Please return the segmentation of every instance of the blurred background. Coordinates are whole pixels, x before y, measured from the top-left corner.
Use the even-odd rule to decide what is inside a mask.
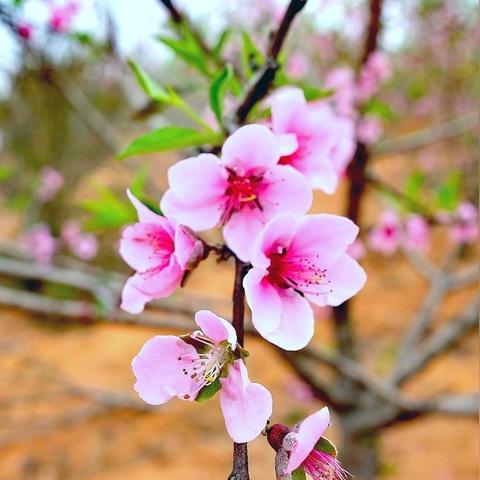
[[[145,340],[155,334],[190,329],[191,312],[204,307],[228,316],[233,275],[230,263],[203,262],[183,290],[136,318],[117,311],[118,294],[129,271],[118,255],[117,246],[122,227],[136,219],[124,193],[127,186],[154,208],[166,187],[166,169],[185,154],[178,152],[157,153],[120,161],[115,158],[136,136],[171,122],[190,125],[180,112],[152,102],[138,85],[126,61],[132,59],[163,86],[172,85],[207,123],[216,122],[208,104],[209,77],[201,58],[187,53],[185,63],[167,40],[176,36],[167,11],[156,0],[0,0],[0,480],[38,480],[225,479],[231,467],[231,449],[217,400],[200,405],[177,401],[153,410],[135,398],[130,362]],[[478,4],[472,0],[384,0],[378,49],[389,63],[378,89],[362,107],[362,124],[357,124],[357,138],[371,150],[371,174],[381,188],[369,188],[361,218],[361,241],[355,254],[369,274],[367,285],[354,301],[354,319],[362,362],[380,377],[392,368],[403,332],[423,306],[430,287],[417,262],[438,266],[453,249],[460,266],[476,265],[478,256]],[[368,19],[368,2],[353,0],[311,0],[292,28],[283,54],[281,75],[315,97],[339,88],[339,68],[356,70]],[[382,429],[375,443],[381,463],[376,477],[397,480],[473,480],[478,478],[478,440],[476,419],[435,414]],[[266,48],[270,31],[277,26],[288,1],[179,0],[175,3],[213,51],[246,72]],[[276,352],[256,338],[247,338],[251,377],[271,389],[275,402],[273,421],[294,422],[323,406]],[[469,393],[478,389],[478,342],[470,330],[447,355],[439,357],[405,386],[411,394]],[[393,211],[399,223],[413,213],[421,217],[428,232],[417,257],[407,259],[400,246],[384,248],[372,234],[386,228]],[[476,292],[470,283],[437,300],[434,323],[440,325],[462,310]],[[251,478],[274,479],[273,452],[263,437],[251,443]],[[334,195],[316,194],[314,210],[341,214],[345,211],[346,179]],[[336,346],[328,309],[319,309],[316,342],[334,351]],[[226,97],[225,109],[233,108],[236,99]],[[334,422],[331,438],[341,441]]]

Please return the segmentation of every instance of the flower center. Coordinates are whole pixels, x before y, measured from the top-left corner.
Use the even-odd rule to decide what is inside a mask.
[[[262,210],[258,197],[262,189],[263,175],[250,175],[240,176],[233,169],[228,169],[229,174],[228,181],[228,186],[225,193],[227,199],[224,207],[224,211],[222,217],[222,223],[226,223],[231,218],[232,214],[244,208],[257,208]]]
[[[184,399],[188,399],[193,395],[197,394],[202,388],[211,384],[219,377],[224,366],[230,361],[231,357],[228,346],[220,344],[215,344],[210,338],[206,336],[200,331],[196,331],[191,334],[191,338],[206,346],[203,352],[191,355],[184,355],[177,358],[179,362],[190,358],[191,364],[187,367],[182,368],[182,373],[186,376],[188,376],[197,384],[194,390],[188,394],[184,395]]]
[[[268,269],[270,282],[281,288],[292,288],[301,293],[317,295],[331,293],[331,281],[327,279],[327,269],[320,268],[315,262],[315,260],[308,257],[288,257],[286,249],[280,248],[279,253],[272,253],[269,255],[270,261],[270,265]]]

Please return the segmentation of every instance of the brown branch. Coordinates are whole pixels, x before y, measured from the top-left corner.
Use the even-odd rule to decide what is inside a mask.
[[[235,113],[236,121],[239,124],[244,123],[253,107],[267,94],[274,80],[276,73],[280,66],[278,63],[278,57],[292,23],[297,14],[301,11],[306,4],[308,0],[291,0],[284,14],[279,27],[273,34],[268,50],[264,66],[259,71],[252,81]]]
[[[237,335],[237,341],[242,347],[244,342],[244,325],[245,303],[245,292],[243,286],[243,280],[248,270],[248,265],[235,258],[235,275],[233,292],[232,297],[233,304],[232,323]],[[233,448],[233,462],[232,471],[227,479],[231,480],[249,480],[248,456],[247,443],[234,443]]]

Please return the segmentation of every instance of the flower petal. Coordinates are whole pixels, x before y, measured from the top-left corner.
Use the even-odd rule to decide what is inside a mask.
[[[262,212],[256,208],[243,207],[243,209],[233,214],[223,229],[223,234],[225,241],[228,246],[237,256],[241,260],[245,262],[250,261],[253,245],[253,241],[260,232],[265,223],[264,217]]]
[[[181,224],[187,226],[193,230],[198,231],[206,230],[215,227],[220,221],[223,210],[223,201],[221,198],[215,199],[210,203],[200,205],[189,203],[187,199],[181,199],[176,196],[174,192],[170,188],[163,196],[161,200],[161,209],[167,216],[176,220]]]
[[[121,308],[124,310],[134,314],[139,313],[143,310],[146,303],[155,299],[163,298],[171,294],[180,284],[183,274],[182,270],[174,258],[172,257],[170,264],[163,268],[154,268],[141,272],[137,273],[128,279],[122,291],[122,299]]]
[[[353,259],[348,255],[345,254],[327,269],[326,278],[329,282],[328,288],[332,291],[324,294],[312,295],[306,295],[309,301],[317,305],[322,306],[328,305],[333,306],[337,306],[353,296],[362,289],[366,281],[367,276],[363,268]]]
[[[327,407],[323,407],[322,409],[311,415],[301,422],[299,429],[296,435],[296,444],[290,454],[288,465],[284,473],[290,474],[294,470],[299,467],[308,456],[313,449],[315,445],[329,425],[330,421],[330,415]]]
[[[234,350],[238,339],[237,338],[236,332],[232,325],[226,320],[207,310],[200,310],[195,315],[195,321],[205,335],[209,337],[217,343],[227,340],[232,346]]]
[[[286,87],[277,91],[271,98],[272,121],[273,131],[276,133],[295,133],[290,131],[290,127],[297,117],[303,112],[307,105],[303,91],[299,88],[291,87]]]
[[[219,158],[212,154],[200,154],[199,156],[186,159],[178,162],[169,168],[168,173],[168,179],[170,188],[181,201],[193,206],[197,205],[201,206],[217,202],[219,198],[223,196],[228,185],[227,182],[228,172],[221,166]]]
[[[198,238],[195,235],[192,231],[183,225],[179,225],[176,230],[174,244],[175,242],[175,256],[182,270],[188,270],[192,266],[191,264],[199,261],[203,254],[204,250],[204,243]]]
[[[191,359],[198,355],[194,347],[186,343],[176,336],[156,336],[146,342],[132,362],[133,372],[137,380],[134,387],[142,399],[149,404],[156,405],[165,403],[176,396],[181,397],[185,394],[189,394],[196,389],[196,384],[189,375],[184,375],[182,369],[191,366]]]
[[[279,146],[281,156],[292,155],[298,148],[298,143],[297,136],[294,134],[285,133],[287,134],[280,134],[276,135]]]
[[[327,268],[344,254],[349,245],[354,241],[358,233],[359,229],[352,221],[347,218],[335,215],[327,214],[319,214],[317,215],[309,215],[301,220],[291,244],[288,254],[290,258],[315,258],[315,263],[325,268]]]
[[[289,247],[295,232],[298,222],[297,218],[292,213],[284,213],[279,215],[267,223],[254,242],[251,260],[252,266],[264,269],[269,268],[270,262],[269,255],[272,253],[280,253],[280,251]]]
[[[294,351],[302,349],[308,344],[312,337],[314,332],[314,316],[313,311],[307,300],[292,289],[278,290],[279,296],[281,303],[281,317],[273,319],[272,313],[270,313],[269,326],[275,322],[279,324],[274,331],[266,331],[265,326],[265,320],[257,321],[254,325],[261,335],[270,342],[285,350]]]
[[[165,217],[159,215],[151,210],[137,199],[129,189],[127,189],[127,195],[129,199],[135,208],[137,212],[138,218],[141,223],[145,223],[156,224],[162,227],[170,234],[173,235],[173,228]]]
[[[236,360],[230,368],[228,376],[220,380],[222,384],[222,389],[220,395],[220,403],[228,433],[234,442],[241,443],[252,441],[259,435],[265,426],[272,412],[272,398],[270,392],[263,386],[259,384],[250,382],[248,376],[246,367],[242,360]]]
[[[252,313],[252,322],[255,327],[264,337],[268,334],[277,330],[282,314],[282,306],[279,294],[276,288],[269,283],[267,278],[268,272],[261,269],[253,268],[248,272],[243,281],[247,303]]]
[[[224,166],[232,168],[239,174],[243,175],[251,172],[267,170],[278,162],[280,155],[279,146],[275,136],[266,126],[255,124],[244,126],[235,131],[231,136],[227,138],[222,148],[222,157],[221,162]]]

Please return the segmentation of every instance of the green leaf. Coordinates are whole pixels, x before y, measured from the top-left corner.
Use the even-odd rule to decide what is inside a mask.
[[[315,444],[314,449],[320,452],[322,452],[336,458],[338,454],[338,452],[335,446],[331,441],[324,437],[321,437],[319,441]]]
[[[408,177],[405,189],[405,195],[410,199],[417,202],[420,198],[421,190],[426,180],[426,176],[423,172],[419,171],[415,171]]]
[[[212,383],[202,388],[195,399],[196,402],[202,403],[208,400],[214,396],[221,388],[221,383],[219,378],[218,378]]]
[[[136,215],[135,210],[127,200],[119,197],[109,189],[105,187],[97,187],[97,193],[98,197],[95,199],[87,200],[81,203],[82,208],[91,214],[85,225],[88,230],[118,228],[136,220]]]
[[[241,57],[242,67],[244,72],[247,79],[251,77],[254,73],[264,62],[264,57],[261,51],[257,48],[249,34],[243,30],[242,34],[243,46],[242,45]]]
[[[215,45],[212,50],[212,55],[215,60],[219,62],[221,59],[222,51],[227,42],[231,35],[231,30],[227,29],[222,32],[222,33],[217,40],[216,44]]]
[[[210,72],[208,66],[208,60],[205,54],[191,38],[191,35],[185,39],[178,40],[163,36],[159,36],[158,40],[168,47],[179,57],[184,61],[194,67],[206,76],[210,76]]]
[[[14,169],[12,167],[5,165],[0,165],[0,182],[3,181],[5,181],[12,177],[14,173]]]
[[[168,92],[164,89],[153,79],[149,76],[145,70],[133,61],[129,59],[128,63],[138,82],[141,87],[148,96],[152,99],[159,102],[166,103],[171,103],[171,98]]]
[[[233,76],[233,71],[232,67],[229,63],[225,68],[213,81],[210,88],[209,92],[210,104],[211,108],[221,126],[223,123],[223,104],[227,89],[230,83]]]
[[[292,480],[304,480],[306,479],[306,475],[303,469],[299,468],[298,468],[292,472],[291,476]]]
[[[373,97],[363,108],[363,113],[371,115],[375,115],[386,121],[390,121],[394,119],[395,115],[393,111],[389,105]]]
[[[116,158],[123,159],[135,155],[179,149],[188,147],[197,146],[215,141],[211,134],[202,133],[190,128],[175,126],[167,126],[147,133],[139,137],[130,143]]]
[[[452,172],[446,180],[444,184],[440,186],[437,190],[437,200],[440,207],[448,211],[453,211],[457,206],[459,202],[460,196],[460,191],[462,175],[460,172]]]

